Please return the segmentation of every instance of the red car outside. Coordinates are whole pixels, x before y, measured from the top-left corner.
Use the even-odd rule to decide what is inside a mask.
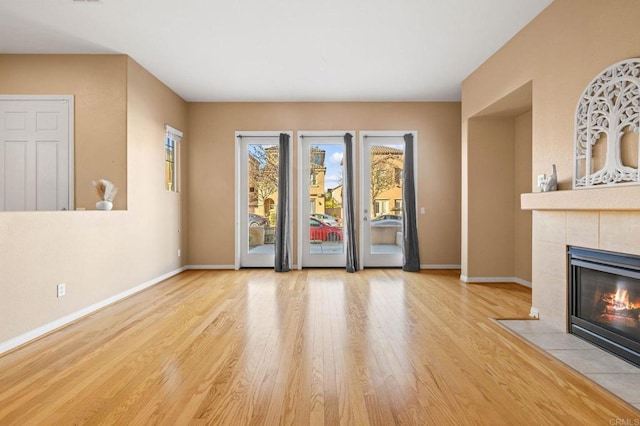
[[[314,217],[309,217],[310,223],[310,241],[328,241],[333,242],[342,241],[343,237],[343,232],[342,228],[330,225],[323,221]]]

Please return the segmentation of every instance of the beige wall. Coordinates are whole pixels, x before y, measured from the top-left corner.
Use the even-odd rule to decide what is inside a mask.
[[[104,65],[120,77],[114,80],[105,77],[102,84],[92,83],[93,90],[84,94],[114,92],[124,94],[109,108],[112,126],[121,129],[113,141],[127,147],[129,207],[127,211],[16,212],[1,212],[0,220],[0,342],[4,342],[179,268],[184,263],[176,255],[181,243],[178,231],[182,227],[182,235],[186,234],[186,214],[180,215],[179,204],[186,205],[183,194],[167,193],[164,189],[164,124],[168,123],[180,129],[186,129],[186,103],[131,60],[119,56],[114,59],[120,65],[109,68],[110,60],[105,60]],[[102,124],[90,131],[98,114],[83,110],[97,108],[102,103],[86,99],[76,104],[76,126],[83,129],[83,138],[89,140],[102,139]],[[67,296],[56,299],[55,286],[59,283],[67,283]],[[51,91],[42,83],[42,93],[61,91],[54,78]],[[126,90],[128,103],[120,103]],[[99,75],[103,70],[91,68]]]
[[[127,57],[123,55],[0,55],[0,94],[12,94],[29,95],[38,94],[73,95],[75,107],[75,208],[95,209],[96,198],[91,181],[103,178],[108,179],[119,187],[119,192],[114,201],[114,209],[127,209],[126,102]]]
[[[418,204],[425,207],[427,213],[419,216],[421,264],[460,264],[460,103],[194,103],[189,105],[189,145],[190,149],[189,176],[189,263],[199,265],[234,265],[234,228],[229,225],[235,223],[234,192],[235,169],[234,158],[234,132],[241,130],[418,130]],[[297,169],[294,162],[294,183],[297,179]],[[297,195],[293,205],[297,207]],[[294,146],[294,160],[297,152]]]
[[[189,188],[187,169],[190,145],[190,139],[187,130],[187,103],[133,60],[128,59],[128,105],[127,116],[128,162],[130,195],[129,210],[133,210],[136,225],[141,227],[137,234],[130,237],[129,246],[138,246],[136,253],[143,253],[143,259],[147,261],[149,274],[156,273],[155,277],[185,264],[188,257],[187,201]],[[183,132],[185,136],[179,146],[179,192],[169,192],[165,190],[165,128],[167,124]],[[181,257],[177,256],[177,249],[181,249]]]
[[[514,232],[514,276],[531,283],[532,257],[532,212],[527,210],[520,210],[520,194],[531,192],[532,171],[531,167],[532,153],[532,113],[529,111],[514,118],[515,124],[515,186],[515,195],[513,199],[513,206],[515,219]]]
[[[469,195],[468,199],[469,211],[469,229],[468,236],[469,252],[475,254],[469,257],[467,268],[462,274],[469,278],[490,277],[514,277],[514,249],[515,215],[514,207],[515,191],[515,120],[511,118],[474,118],[469,123],[469,161]]]
[[[577,100],[589,82],[603,69],[614,63],[627,58],[640,56],[640,32],[637,28],[637,18],[640,14],[640,2],[633,0],[612,0],[605,2],[594,0],[555,0],[551,5],[464,81],[462,87],[462,121],[463,185],[462,196],[463,216],[462,261],[464,270],[474,257],[491,248],[491,244],[471,247],[468,238],[474,233],[469,202],[478,194],[472,194],[469,184],[475,178],[471,174],[476,160],[471,155],[470,118],[498,100],[504,98],[528,82],[532,82],[532,129],[533,141],[532,152],[531,189],[534,190],[533,175],[551,172],[551,164],[557,164],[560,190],[571,188],[574,117]],[[547,303],[547,298],[562,297],[557,287],[550,286],[538,278],[545,267],[544,262],[537,261],[534,252],[533,271],[533,305],[539,308],[541,317],[552,315],[557,306]],[[546,216],[541,216],[534,225],[533,240],[539,239],[538,231],[543,225]],[[636,191],[640,197],[640,186]],[[566,285],[560,292],[566,292]]]
[[[466,246],[470,255],[462,270],[463,280],[476,281],[516,279],[527,283],[531,281],[531,212],[520,210],[520,194],[531,192],[531,161],[532,139],[531,84],[526,84],[514,93],[498,101],[468,120],[467,133],[467,150],[468,160],[465,203],[467,216]]]
[[[520,210],[520,194],[531,192],[532,120],[532,83],[527,82],[505,96],[495,101],[467,119],[463,128],[462,164],[462,230],[461,276],[464,281],[474,282],[515,280],[524,284],[531,283],[531,212]]]
[[[606,4],[598,0],[555,0],[551,5],[463,82],[463,103],[462,107],[463,127],[468,118],[528,82],[533,80],[533,132],[535,138],[533,148],[533,174],[550,173],[551,164],[557,163],[561,189],[571,188],[574,117],[578,98],[591,80],[606,67],[623,59],[640,56],[640,33],[637,29],[636,19],[640,14],[640,3],[636,0],[608,0]]]

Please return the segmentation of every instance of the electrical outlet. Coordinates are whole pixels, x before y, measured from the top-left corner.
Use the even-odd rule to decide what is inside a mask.
[[[531,307],[529,315],[530,317],[538,319],[539,317],[539,311],[537,308],[533,307]]]
[[[66,284],[64,283],[62,283],[57,285],[57,296],[58,298],[62,297],[66,295]]]
[[[181,251],[179,248],[177,251],[177,256],[180,257],[181,255]]]

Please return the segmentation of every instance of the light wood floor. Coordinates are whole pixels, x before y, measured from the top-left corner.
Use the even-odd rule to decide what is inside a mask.
[[[461,284],[456,271],[405,273],[399,270],[367,270],[355,274],[323,269],[277,274],[267,270],[223,271],[188,271],[0,358],[0,424],[168,424],[252,424],[329,425],[458,424],[509,425],[553,424],[568,425],[609,424],[617,419],[639,419],[638,411],[517,338],[488,318],[526,317],[530,306],[530,290],[516,285]]]

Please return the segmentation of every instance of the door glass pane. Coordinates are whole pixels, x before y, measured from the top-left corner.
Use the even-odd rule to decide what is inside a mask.
[[[402,176],[404,156],[404,145],[378,144],[380,145],[370,145],[369,157],[370,161],[370,195],[371,205],[369,206],[371,214],[370,227],[370,254],[397,254],[402,252]]]
[[[310,165],[309,188],[310,206],[309,229],[309,249],[311,254],[340,254],[344,253],[343,234],[343,223],[342,190],[343,186],[342,173],[343,144],[321,144],[310,146]]]
[[[248,252],[252,254],[275,254],[274,241],[276,212],[277,206],[278,194],[279,151],[277,145],[269,144],[248,144],[248,174],[247,178],[249,199],[248,200]]]

